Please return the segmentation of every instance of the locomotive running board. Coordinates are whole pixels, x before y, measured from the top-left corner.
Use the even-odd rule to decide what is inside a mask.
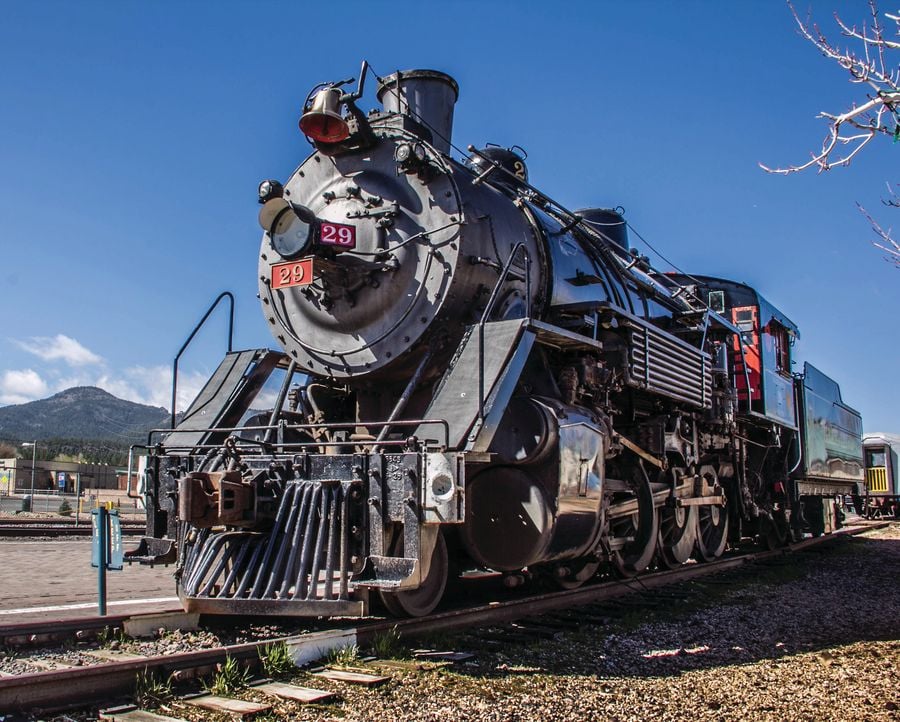
[[[176,429],[165,438],[164,443],[168,448],[182,448],[187,449],[223,441],[227,433],[215,431],[217,427],[231,428],[236,425],[260,389],[284,356],[282,353],[265,349],[251,349],[226,354],[219,366],[183,416]]]
[[[448,424],[448,449],[466,448],[485,451],[500,419],[494,420],[491,411],[497,410],[501,416],[513,392],[535,339],[535,334],[526,330],[527,319],[516,319],[469,326],[439,385],[437,392],[425,414],[425,418],[444,418]],[[421,425],[416,433],[421,438],[434,431],[433,426]],[[484,403],[482,410],[479,389],[483,389]]]
[[[425,414],[426,418],[442,418],[447,420],[449,429],[448,447],[452,449],[465,448],[470,451],[480,452],[488,449],[518,382],[526,361],[535,343],[559,349],[578,349],[597,352],[603,347],[599,342],[552,325],[529,319],[516,319],[486,323],[469,327],[440,383],[436,394]],[[426,424],[417,429],[417,436],[423,439],[430,429]],[[485,404],[481,405],[480,390],[483,390]]]

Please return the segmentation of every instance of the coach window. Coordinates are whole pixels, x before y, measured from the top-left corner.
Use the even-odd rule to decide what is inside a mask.
[[[882,449],[878,451],[867,451],[867,468],[881,467],[885,467],[886,455]]]

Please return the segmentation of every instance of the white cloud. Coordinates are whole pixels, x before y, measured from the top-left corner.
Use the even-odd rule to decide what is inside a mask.
[[[23,340],[14,340],[14,343],[24,350],[46,361],[62,360],[71,366],[81,366],[101,364],[103,359],[85,347],[76,340],[63,334],[58,334],[52,337],[33,337]]]
[[[75,339],[63,334],[52,336],[37,336],[21,339],[10,339],[11,343],[47,363],[36,367],[19,370],[0,368],[0,405],[26,403],[76,386],[96,386],[122,399],[167,409],[171,406],[172,371],[169,365],[142,366],[136,365],[123,369],[111,369],[104,358],[88,349]],[[208,369],[200,370],[180,370],[176,407],[178,411],[185,411],[209,378]]]
[[[278,394],[276,391],[268,390],[264,388],[257,395],[251,405],[252,409],[263,410],[267,410],[273,408],[277,400]]]
[[[31,369],[22,370],[6,370],[0,377],[0,404],[20,404],[44,397],[48,391],[48,385],[37,372]]]
[[[63,375],[49,368],[46,382],[34,369],[0,371],[0,405],[26,403],[73,387],[84,386],[96,386],[120,398],[139,403],[169,409],[171,405],[171,367],[164,365],[152,366],[132,366],[118,373],[105,368],[92,370],[83,369]],[[208,379],[209,374],[196,371],[179,371],[179,383],[177,391],[177,411],[184,411],[194,399]]]
[[[127,369],[120,375],[104,374],[92,383],[118,397],[140,403],[169,409],[171,405],[172,375],[171,367],[159,365],[150,367],[136,366]],[[209,375],[194,371],[180,371],[177,393],[177,410],[182,411],[188,407],[205,383]]]

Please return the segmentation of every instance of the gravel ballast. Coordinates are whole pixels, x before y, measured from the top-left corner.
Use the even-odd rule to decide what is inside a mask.
[[[337,692],[338,702],[312,706],[276,700],[248,687],[231,695],[272,705],[270,712],[254,718],[263,722],[282,720],[541,720],[852,720],[900,720],[900,522],[889,527],[854,537],[838,537],[806,551],[791,553],[771,563],[753,565],[715,580],[701,579],[686,597],[678,587],[660,595],[656,606],[622,604],[623,612],[611,613],[607,624],[584,624],[578,630],[560,625],[557,636],[517,642],[483,629],[426,640],[409,640],[410,646],[474,652],[473,660],[446,666],[412,661],[394,662],[343,660],[357,671],[390,674],[390,681],[374,689],[322,679],[305,670],[280,677],[280,681]],[[213,644],[217,635],[170,633],[152,643],[123,642],[123,647],[146,653],[165,646],[174,651]],[[223,722],[230,717],[197,709],[175,698],[143,708],[194,722]],[[39,719],[77,721],[97,719],[95,711]],[[10,654],[0,666],[8,668],[23,664]],[[251,637],[276,631],[275,627],[255,629]],[[76,650],[54,650],[65,659]]]
[[[381,687],[369,689],[298,674],[290,682],[339,692],[341,702],[307,707],[278,702],[265,720],[643,720],[900,720],[900,524],[858,537],[841,537],[808,551],[791,554],[788,562],[757,566],[733,576],[733,583],[709,585],[702,596],[685,605],[631,612],[605,626],[590,626],[531,643],[490,644],[477,629],[461,637],[447,637],[432,644],[476,652],[475,660],[452,666],[426,669],[389,669],[392,679]],[[162,710],[191,720],[215,720],[208,712],[201,717],[176,700]],[[272,703],[271,699],[247,689],[238,696]]]

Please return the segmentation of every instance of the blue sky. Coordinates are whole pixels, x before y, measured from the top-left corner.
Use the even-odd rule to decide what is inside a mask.
[[[854,205],[857,200],[891,224],[880,205],[887,181],[896,182],[900,145],[880,140],[848,168],[782,177],[765,174],[757,165],[801,162],[820,144],[826,128],[816,112],[845,110],[859,95],[838,69],[799,37],[783,2],[373,2],[311,3],[83,2],[3,3],[0,14],[0,403],[26,402],[75,384],[97,384],[125,398],[168,406],[170,361],[193,324],[222,289],[237,295],[236,346],[273,345],[254,294],[259,235],[255,189],[262,178],[286,179],[310,149],[296,127],[301,103],[314,83],[354,75],[365,57],[382,76],[398,68],[433,67],[455,76],[461,87],[454,128],[455,145],[495,143],[526,148],[531,181],[568,206],[622,205],[632,226],[686,271],[731,277],[754,285],[801,327],[797,358],[810,360],[841,383],[845,401],[862,411],[866,429],[899,430],[900,276],[869,243],[873,235]],[[182,387],[188,393],[216,366],[224,347],[225,321],[217,319],[184,359]],[[828,32],[834,8],[852,22],[864,19],[865,3],[813,0],[810,9]],[[362,107],[375,107],[371,89]]]

